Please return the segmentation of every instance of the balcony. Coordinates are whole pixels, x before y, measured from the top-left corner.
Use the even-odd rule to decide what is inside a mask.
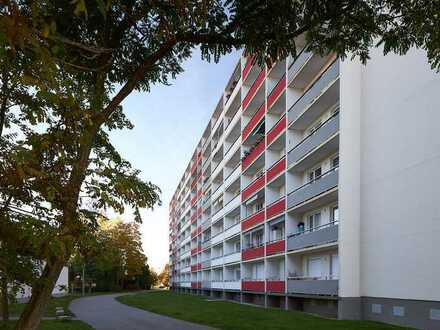
[[[327,155],[337,150],[339,146],[339,139],[334,137],[339,131],[339,111],[323,123],[315,132],[308,136],[300,142],[292,149],[288,152],[288,162],[289,166],[294,164],[303,159],[302,166],[299,170],[302,170],[315,163]],[[303,160],[306,156],[307,160]]]
[[[248,260],[264,257],[264,245],[256,247],[252,247],[245,249],[243,249],[242,254],[242,260]]]
[[[258,191],[264,187],[265,181],[265,177],[264,173],[263,173],[246,187],[246,188],[243,189],[241,196],[242,201],[246,200]]]
[[[224,288],[224,284],[223,281],[215,280],[214,279],[211,283],[211,289],[218,289],[222,290]]]
[[[338,224],[330,223],[317,227],[312,230],[308,230],[304,232],[294,234],[289,236],[287,242],[287,250],[290,251],[326,244],[338,241]]]
[[[289,294],[313,295],[317,295],[338,296],[338,279],[330,279],[324,278],[320,279],[316,278],[289,278],[287,285],[287,290]]]
[[[206,261],[202,261],[201,266],[201,268],[207,268],[211,267],[211,261],[209,260],[204,260]]]
[[[258,110],[250,120],[246,126],[243,130],[242,135],[242,141],[245,141],[247,138],[264,117],[265,111],[265,104],[263,101],[263,103],[259,108]]]
[[[286,167],[286,163],[284,155],[283,157],[270,167],[267,171],[267,183],[269,183],[275,178],[279,175],[283,173]]]
[[[202,281],[201,284],[201,288],[204,289],[210,289],[211,287],[211,281]]]
[[[322,194],[338,186],[338,167],[336,167],[324,173],[319,177],[313,181],[309,182],[293,191],[287,196],[287,208],[290,209],[305,202]]]
[[[267,144],[268,146],[281,134],[285,131],[286,125],[286,117],[284,114],[279,120],[270,130],[267,134]]]
[[[265,213],[264,209],[249,216],[242,221],[241,226],[241,230],[244,231],[249,229],[265,221]]]
[[[203,231],[210,227],[211,225],[211,221],[212,220],[208,219],[204,221],[201,226],[202,227],[202,231]]]
[[[285,197],[283,197],[278,200],[272,203],[266,207],[266,219],[269,219],[276,216],[277,215],[284,213],[285,209],[285,205],[286,205],[285,201]]]
[[[214,235],[212,235],[211,240],[211,244],[214,245],[215,245],[223,241],[224,239],[224,232],[222,229],[222,231]]]
[[[217,257],[213,257],[211,260],[211,267],[213,267],[218,266],[223,264],[223,256],[219,256]]]
[[[227,280],[225,281],[224,282],[224,289],[227,290],[241,290],[241,281],[237,280]]]
[[[289,125],[294,125],[296,129],[304,129],[325,110],[329,108],[339,101],[339,83],[336,83],[339,77],[339,62],[337,59],[319,78],[293,105],[289,110],[288,115],[288,119]]]
[[[224,238],[227,239],[230,237],[231,237],[240,233],[241,229],[240,223],[237,223],[233,225],[226,229],[225,230],[224,234]]]
[[[288,81],[290,85],[296,77],[297,77],[299,72],[303,69],[306,63],[312,58],[313,54],[312,52],[308,52],[304,50],[301,51],[301,52],[294,61],[295,62],[291,63],[288,69]]]
[[[272,106],[276,101],[285,89],[286,87],[286,75],[282,76],[278,82],[269,93],[267,100],[268,106],[267,104],[268,109],[272,107]]]
[[[271,293],[285,293],[285,289],[286,285],[285,286],[285,281],[277,280],[267,280],[266,283],[266,292]]]
[[[239,206],[241,202],[241,199],[240,194],[237,194],[237,195],[225,204],[223,208],[224,208],[223,214],[227,214]]]
[[[241,253],[239,252],[235,252],[228,254],[224,256],[224,264],[234,263],[236,262],[240,262],[241,260]]]
[[[249,167],[264,151],[265,149],[265,139],[263,138],[250,152],[250,153],[243,157],[242,162],[242,171],[243,171]]]
[[[266,256],[275,254],[282,253],[285,251],[285,240],[283,239],[281,240],[275,241],[267,243],[266,248]]]
[[[203,242],[202,243],[201,248],[202,246],[202,250],[204,250],[210,247],[211,245],[211,240],[209,239]]]
[[[242,106],[243,112],[245,111],[255,95],[260,87],[262,86],[264,81],[265,75],[265,69],[263,68],[258,75],[256,79],[247,93],[242,102]]]
[[[265,281],[263,280],[250,279],[246,279],[242,281],[242,290],[244,291],[263,292],[265,291]]]

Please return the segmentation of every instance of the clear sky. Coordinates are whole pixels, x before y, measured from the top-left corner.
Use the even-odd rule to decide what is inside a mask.
[[[171,86],[154,86],[150,93],[132,93],[123,103],[125,113],[135,126],[133,130],[126,130],[111,133],[111,139],[123,157],[131,162],[134,167],[142,171],[142,177],[158,185],[162,191],[161,197],[163,205],[151,211],[144,211],[142,229],[144,251],[148,257],[150,266],[160,271],[168,260],[168,204],[195,148],[202,134],[228,80],[239,58],[239,53],[234,53],[222,58],[219,63],[208,63],[200,59],[200,55],[197,51],[184,65],[185,71],[173,81]],[[131,215],[127,214],[125,218],[130,219]]]

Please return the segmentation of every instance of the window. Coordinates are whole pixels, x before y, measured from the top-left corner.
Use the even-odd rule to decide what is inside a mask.
[[[263,243],[263,233],[261,232],[259,232],[255,234],[255,242],[256,246],[261,246]]]
[[[308,175],[309,182],[312,182],[316,180],[320,179],[320,177],[322,173],[321,167],[319,167],[309,172]]]
[[[234,274],[235,278],[233,278],[237,281],[241,279],[241,273],[240,268],[236,268]]]
[[[238,252],[239,252],[241,247],[240,241],[236,242],[235,243],[234,248],[235,250],[233,251]]]
[[[315,230],[320,226],[321,222],[321,213],[319,212],[308,216],[308,229],[311,231]]]

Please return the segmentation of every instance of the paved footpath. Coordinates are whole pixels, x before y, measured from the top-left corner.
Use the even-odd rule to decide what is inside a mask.
[[[175,319],[128,306],[120,303],[113,298],[123,294],[106,295],[87,297],[76,299],[71,302],[69,308],[74,314],[76,319],[86,322],[97,330],[154,330],[158,329],[171,330],[207,330],[212,328],[188,322]]]

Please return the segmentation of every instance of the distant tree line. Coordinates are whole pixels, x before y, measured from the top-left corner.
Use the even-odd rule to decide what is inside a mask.
[[[147,263],[147,258],[142,250],[141,235],[138,223],[132,222],[125,223],[120,219],[100,222],[100,228],[97,233],[95,239],[92,239],[77,250],[71,259],[69,271],[69,276],[70,290],[77,292],[88,292],[93,291],[102,292],[127,290],[149,289],[157,282],[157,274],[151,269]]]

